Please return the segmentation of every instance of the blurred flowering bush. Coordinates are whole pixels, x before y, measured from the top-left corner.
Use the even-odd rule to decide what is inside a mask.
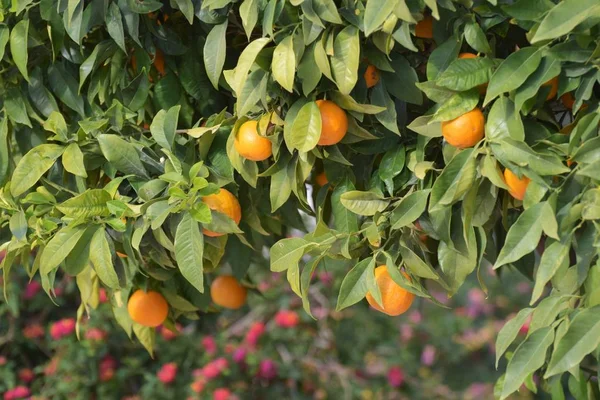
[[[470,289],[448,302],[440,289],[438,299],[452,310],[447,310],[427,302],[418,302],[406,316],[391,318],[373,311],[366,304],[339,312],[329,302],[339,285],[330,270],[317,275],[310,294],[316,321],[302,311],[301,300],[293,294],[281,275],[254,271],[256,282],[262,282],[249,299],[249,306],[237,312],[204,314],[199,320],[172,327],[159,326],[154,360],[137,342],[130,341],[115,322],[105,292],[100,293],[100,305],[76,327],[76,311],[81,301],[73,279],[57,279],[57,302],[61,307],[49,307],[38,281],[14,280],[6,288],[22,299],[19,312],[2,303],[0,311],[0,391],[5,399],[212,399],[216,400],[289,398],[310,399],[484,399],[493,397],[494,383],[500,374],[494,368],[494,339],[507,317],[526,302],[532,288],[519,276],[505,275],[499,280],[482,271],[484,281],[488,283],[489,297],[472,281]],[[528,399],[531,394],[525,389],[520,395]]]

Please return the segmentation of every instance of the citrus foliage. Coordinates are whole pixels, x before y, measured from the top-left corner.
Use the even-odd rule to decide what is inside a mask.
[[[157,1],[18,1],[3,3],[0,42],[3,111],[0,126],[0,180],[5,184],[0,196],[3,223],[8,233],[2,265],[5,284],[13,267],[21,263],[30,275],[39,274],[49,295],[57,272],[76,276],[83,300],[80,315],[95,304],[99,285],[110,289],[115,316],[124,329],[150,344],[155,331],[133,323],[125,308],[129,292],[138,288],[160,290],[170,306],[168,324],[181,315],[192,318],[209,307],[208,287],[218,266],[228,262],[235,277],[243,279],[249,262],[264,263],[263,248],[270,247],[270,269],[285,272],[309,314],[308,287],[314,272],[331,264],[348,267],[337,303],[339,309],[353,305],[368,295],[381,307],[383,298],[373,271],[384,263],[392,280],[404,290],[433,301],[427,286],[437,283],[453,296],[468,275],[489,262],[496,268],[516,268],[536,281],[531,298],[533,320],[528,338],[512,355],[505,378],[499,382],[498,397],[507,397],[540,367],[544,385],[552,385],[567,371],[580,377],[579,367],[600,344],[597,247],[599,137],[598,84],[600,0],[534,1],[369,0],[365,1],[303,0],[174,0],[168,4]],[[303,237],[284,238],[292,228],[304,229],[303,215],[316,216],[316,227]],[[498,341],[499,358],[514,339],[518,323],[506,326]],[[323,188],[306,185],[324,170]],[[32,266],[25,262],[30,251],[37,253]],[[206,201],[225,192],[227,199]]]

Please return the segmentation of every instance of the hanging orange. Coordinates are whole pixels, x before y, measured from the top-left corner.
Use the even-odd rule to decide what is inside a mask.
[[[556,95],[558,91],[558,77],[554,77],[548,81],[543,84],[542,86],[550,86],[550,91],[547,96],[546,101],[553,99]]]
[[[247,121],[241,125],[237,132],[234,143],[234,147],[241,156],[252,161],[264,161],[272,155],[272,144],[270,140],[258,134],[258,121]]]
[[[211,299],[215,304],[224,308],[233,309],[241,308],[245,304],[247,295],[247,289],[238,282],[233,276],[227,275],[223,275],[217,277],[212,283],[210,289]]]
[[[379,72],[377,68],[373,65],[368,65],[364,74],[364,78],[366,83],[367,88],[371,88],[373,87],[379,82],[380,78]]]
[[[526,190],[531,180],[525,176],[522,178],[520,178],[515,174],[507,168],[504,171],[504,178],[505,182],[509,188],[509,192],[514,198],[519,200],[523,200],[525,196]]]
[[[155,291],[150,291],[146,292],[140,289],[133,293],[133,295],[129,298],[127,306],[128,312],[133,321],[147,327],[156,327],[160,325],[167,319],[169,307],[166,299],[159,293]]]
[[[218,193],[202,197],[202,201],[207,204],[209,208],[227,215],[237,224],[239,224],[241,217],[241,207],[239,201],[232,193],[222,187]],[[214,232],[203,228],[204,235],[211,237],[216,237],[224,235],[225,233]]]
[[[414,299],[414,295],[400,286],[393,280],[388,271],[386,265],[383,265],[375,268],[375,277],[376,283],[379,288],[381,295],[383,308],[378,304],[369,291],[366,296],[367,301],[372,307],[381,312],[391,316],[397,316],[402,314],[409,309]],[[404,272],[402,272],[405,277],[410,280],[409,276]]]
[[[433,18],[429,15],[424,17],[424,19],[418,22],[415,27],[415,36],[420,38],[429,39],[433,39]]]
[[[472,147],[480,141],[484,136],[484,129],[485,119],[482,112],[479,108],[476,108],[462,115],[453,120],[442,122],[442,135],[450,145],[459,148],[465,148]]]
[[[326,100],[317,100],[316,103],[320,111],[322,124],[321,135],[318,144],[326,146],[336,144],[342,140],[346,134],[348,129],[348,119],[345,111],[332,101]]]

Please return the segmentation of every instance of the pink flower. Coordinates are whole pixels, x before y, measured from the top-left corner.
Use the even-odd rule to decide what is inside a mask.
[[[318,280],[319,278],[320,282],[327,286],[331,285],[333,283],[334,277],[333,273],[331,272],[320,272],[318,275]]]
[[[109,355],[107,355],[100,361],[99,368],[99,373],[100,381],[105,382],[111,380],[114,376],[117,365],[116,359]]]
[[[68,319],[63,319],[51,325],[50,334],[53,339],[58,340],[73,333],[75,329],[75,324],[76,326],[75,320],[71,318],[66,318]]]
[[[191,390],[195,393],[201,393],[204,388],[205,384],[204,381],[194,381],[190,386]]]
[[[0,356],[0,366],[2,366],[6,364],[7,362],[7,360],[5,356]]]
[[[268,380],[273,379],[277,376],[277,367],[274,361],[270,360],[271,359],[267,359],[260,362],[259,367],[257,374],[258,377],[264,379]]]
[[[160,331],[160,333],[164,340],[169,341],[174,339],[178,336],[179,332],[181,329],[181,325],[177,323],[176,328],[177,332],[173,332],[173,331],[164,326],[161,326]]]
[[[36,282],[35,280],[28,283],[23,294],[23,298],[26,300],[29,300],[33,298],[41,289],[41,285],[37,280]]]
[[[201,343],[205,351],[210,355],[212,355],[216,353],[217,349],[217,345],[215,339],[211,336],[206,336],[202,339]]]
[[[221,371],[219,369],[214,363],[211,362],[207,364],[202,368],[202,374],[205,378],[210,380],[215,378],[219,375]]]
[[[223,371],[228,368],[228,362],[226,358],[222,357],[221,357],[217,359],[213,361],[213,362],[220,371]]]
[[[400,367],[391,367],[388,371],[387,377],[388,381],[388,384],[393,387],[396,388],[401,386],[404,380],[404,376],[403,372]]]
[[[274,317],[275,322],[279,327],[286,328],[291,328],[296,326],[299,322],[299,316],[296,312],[289,310],[280,310]]]
[[[18,386],[13,389],[7,391],[4,395],[4,400],[13,400],[25,398],[30,396],[31,394],[29,388],[28,388],[24,386]]]
[[[164,384],[169,384],[173,382],[175,380],[177,372],[177,367],[176,363],[172,362],[170,363],[164,364],[158,372],[157,375],[158,379]]]
[[[224,388],[217,388],[213,393],[213,400],[229,400],[231,395],[231,393],[228,389]]]
[[[260,322],[255,322],[249,329],[246,335],[245,339],[246,343],[253,347],[257,345],[258,341],[262,335],[265,331],[265,327],[264,323]]]
[[[232,357],[235,363],[240,364],[244,363],[247,355],[247,351],[244,347],[239,347],[233,352],[233,356]]]
[[[29,339],[33,339],[43,337],[44,335],[44,328],[39,324],[35,323],[33,324],[27,325],[23,330],[23,334],[25,338]]]
[[[412,326],[408,325],[401,325],[400,330],[400,334],[402,342],[407,342],[411,340],[413,338],[414,334],[414,330]]]
[[[517,284],[517,291],[521,294],[530,294],[532,289],[530,283],[526,282],[521,282]]]
[[[422,320],[422,316],[420,312],[418,311],[412,311],[409,315],[409,320],[414,324],[419,324]]]
[[[44,374],[47,376],[51,376],[55,374],[59,366],[60,362],[60,358],[54,356],[44,368]]]
[[[101,341],[105,339],[107,334],[106,333],[106,332],[98,328],[91,328],[87,330],[85,334],[85,338],[88,340],[95,341]]]
[[[18,371],[18,375],[20,380],[26,383],[30,383],[34,378],[35,376],[34,371],[28,368],[24,368]]]
[[[108,298],[106,290],[107,289],[101,288],[99,290],[99,301],[100,303],[104,303],[108,302]]]
[[[421,355],[421,363],[426,366],[430,366],[434,364],[436,353],[436,349],[431,345],[426,345]]]
[[[192,371],[192,376],[195,378],[199,378],[203,376],[202,369],[198,368],[197,368]]]

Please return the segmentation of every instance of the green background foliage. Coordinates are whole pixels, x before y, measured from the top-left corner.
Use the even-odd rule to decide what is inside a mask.
[[[1,85],[0,162],[4,284],[10,281],[11,269],[21,265],[31,277],[38,274],[50,298],[57,275],[75,275],[82,295],[80,318],[93,307],[99,284],[110,290],[116,320],[130,334],[150,345],[155,331],[132,324],[124,309],[129,292],[138,287],[160,290],[170,302],[170,324],[180,317],[193,319],[211,308],[207,288],[219,267],[228,268],[242,280],[250,263],[286,272],[290,285],[310,315],[308,291],[312,275],[332,262],[346,270],[337,303],[338,310],[361,301],[368,292],[379,293],[373,277],[374,266],[385,263],[393,279],[405,289],[434,302],[429,292],[435,286],[454,296],[468,276],[491,264],[498,270],[517,269],[535,282],[531,298],[533,328],[511,356],[497,396],[504,399],[537,370],[543,385],[551,385],[565,372],[582,381],[597,358],[600,335],[597,317],[599,191],[598,85],[600,2],[596,0],[533,1],[399,0],[386,1],[280,0],[135,1],[3,1],[0,30]],[[441,123],[458,117],[478,106],[486,113],[485,138],[472,148],[458,150],[441,139]],[[238,129],[246,119],[258,120],[259,132],[273,143],[273,158],[257,163],[242,158],[232,144]],[[349,132],[336,146],[317,146],[321,131],[316,99],[329,98],[347,112]],[[216,192],[225,186],[241,200],[242,218],[240,225],[203,204],[202,197]],[[503,167],[532,179],[522,202],[511,198],[501,175]],[[417,37],[416,22],[433,17],[432,39]],[[362,75],[370,64],[381,73],[376,86],[368,88]],[[506,350],[513,341],[513,324],[500,333],[497,347]],[[311,183],[315,175],[324,171],[329,183],[320,189]],[[202,227],[229,234],[221,237],[202,237]],[[574,100],[572,107],[556,99],[568,93]],[[558,81],[556,97],[549,98],[552,78]],[[456,59],[463,51],[479,54],[478,58]],[[289,237],[293,229],[306,232],[302,237]]]

